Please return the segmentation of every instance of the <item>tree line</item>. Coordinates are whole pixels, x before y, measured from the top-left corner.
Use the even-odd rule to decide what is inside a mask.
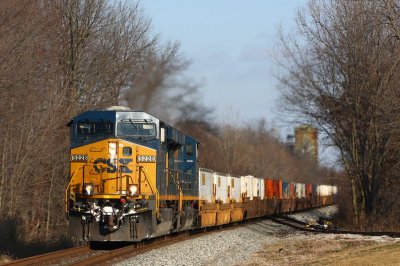
[[[352,199],[352,215],[355,225],[362,227],[375,225],[379,222],[384,225],[397,224],[399,198],[398,194],[399,178],[399,120],[400,26],[400,2],[396,0],[354,1],[331,0],[327,1],[311,0],[304,9],[299,10],[296,18],[297,24],[296,31],[292,35],[280,30],[280,45],[282,53],[279,62],[283,74],[278,76],[280,83],[284,109],[301,120],[316,124],[327,136],[330,144],[339,150],[341,164],[347,173]]]

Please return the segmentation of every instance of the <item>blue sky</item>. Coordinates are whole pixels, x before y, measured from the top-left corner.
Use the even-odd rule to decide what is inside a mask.
[[[144,0],[140,3],[145,12],[152,20],[154,32],[158,32],[163,40],[177,40],[181,42],[181,53],[192,62],[186,74],[188,78],[200,83],[200,96],[204,104],[215,109],[216,116],[219,121],[229,121],[233,119],[243,122],[250,122],[264,117],[270,124],[274,121],[280,121],[275,109],[277,96],[276,88],[277,82],[272,75],[273,60],[271,55],[277,47],[277,32],[276,27],[281,23],[286,32],[294,28],[294,20],[297,9],[306,5],[306,0],[296,1],[284,0],[280,1],[256,0],[249,1],[229,0],[204,0],[200,1],[178,0]]]

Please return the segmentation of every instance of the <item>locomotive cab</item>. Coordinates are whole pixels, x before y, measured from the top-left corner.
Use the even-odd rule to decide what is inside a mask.
[[[86,112],[75,117],[70,123],[71,133],[70,180],[66,192],[66,210],[69,222],[69,234],[78,240],[91,241],[138,241],[164,233],[169,233],[177,217],[182,217],[186,226],[190,227],[192,212],[186,216],[183,205],[184,194],[195,195],[192,185],[188,191],[183,191],[184,184],[190,184],[196,180],[197,166],[197,141],[181,133],[172,127],[153,116],[144,112],[118,108],[112,108],[107,110]],[[190,161],[184,151],[187,147],[191,147]]]

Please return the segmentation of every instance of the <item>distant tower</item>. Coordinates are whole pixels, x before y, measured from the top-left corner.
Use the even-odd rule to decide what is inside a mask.
[[[318,132],[317,128],[315,128],[309,125],[300,125],[295,128],[295,152],[300,155],[307,154],[309,154],[313,159],[318,160]]]
[[[286,137],[286,146],[289,151],[293,153],[294,151],[295,144],[294,137],[292,134],[288,134]]]

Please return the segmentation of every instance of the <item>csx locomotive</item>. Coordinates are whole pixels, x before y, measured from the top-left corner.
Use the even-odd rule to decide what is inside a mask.
[[[100,111],[88,111],[77,116],[70,123],[71,133],[70,180],[66,194],[70,234],[80,239],[94,241],[135,241],[176,231],[192,228],[194,223],[197,188],[196,183],[198,169],[197,158],[198,142],[189,136],[184,135],[173,127],[153,116],[144,112],[115,107]]]
[[[117,241],[126,241],[137,242],[141,240],[184,230],[225,224],[249,218],[319,206],[332,203],[335,188],[327,185],[328,191],[322,192],[324,186],[315,186],[307,191],[305,185],[283,182],[279,180],[270,180],[248,176],[242,177],[218,173],[198,167],[198,143],[196,139],[183,134],[172,126],[151,115],[141,111],[133,111],[123,107],[112,107],[105,110],[89,111],[76,116],[69,124],[71,131],[70,178],[66,191],[65,209],[67,213],[69,235],[76,239],[90,242]]]

